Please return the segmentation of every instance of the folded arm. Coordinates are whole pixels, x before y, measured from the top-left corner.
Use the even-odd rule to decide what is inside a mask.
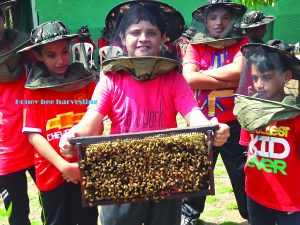
[[[191,87],[195,89],[212,90],[222,88],[238,87],[240,76],[243,67],[242,62],[242,57],[238,57],[231,63],[218,68],[201,71],[198,71],[201,69],[197,65],[193,64],[185,64],[183,67],[183,75]]]

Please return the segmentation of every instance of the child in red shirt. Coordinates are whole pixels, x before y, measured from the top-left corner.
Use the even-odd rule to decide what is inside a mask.
[[[37,184],[40,194],[46,224],[84,224],[88,225],[97,224],[97,219],[98,213],[97,208],[83,208],[81,202],[81,191],[79,183],[79,172],[78,168],[77,157],[67,159],[62,156],[59,151],[58,145],[60,137],[70,129],[71,127],[79,122],[85,112],[95,86],[94,77],[84,67],[82,63],[74,63],[70,65],[70,50],[69,41],[78,35],[70,35],[68,30],[62,22],[56,21],[52,21],[40,25],[31,32],[32,45],[21,50],[21,52],[32,50],[38,61],[28,71],[28,76],[25,95],[27,102],[25,109],[23,132],[28,134],[28,139],[35,149],[35,166],[37,177]],[[99,134],[102,132],[100,125],[98,130]]]
[[[4,11],[8,4],[15,2],[4,2],[0,4],[0,49],[1,53],[0,58],[0,134],[0,187],[1,195],[3,199],[8,219],[9,224],[19,224],[30,225],[29,216],[29,199],[27,191],[27,179],[26,172],[28,172],[35,182],[35,176],[33,156],[33,148],[30,144],[26,135],[22,134],[23,113],[24,87],[26,76],[23,60],[17,51],[29,43],[29,38],[26,34],[14,29],[5,28],[6,17]]]
[[[250,71],[251,79],[241,78],[239,89],[243,91],[243,95],[237,95],[234,111],[243,129],[240,138],[240,143],[248,147],[247,161],[245,165],[247,202],[250,220],[251,225],[291,225],[300,224],[300,197],[299,192],[300,180],[297,178],[300,172],[300,112],[298,95],[300,87],[296,88],[298,93],[292,94],[293,92],[287,93],[286,84],[292,79],[300,80],[300,60],[288,52],[289,45],[279,40],[272,40],[264,44],[248,44],[242,47],[242,51],[247,61],[247,67],[244,71]],[[250,75],[247,72],[243,75]],[[245,93],[246,88],[249,93]]]

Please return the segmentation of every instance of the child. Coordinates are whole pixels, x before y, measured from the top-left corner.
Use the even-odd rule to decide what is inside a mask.
[[[240,89],[250,87],[254,87],[249,93],[249,97],[244,95],[237,95],[234,111],[244,130],[241,131],[240,143],[248,147],[247,163],[245,164],[246,184],[246,191],[248,199],[248,208],[251,225],[291,225],[300,224],[300,197],[298,189],[300,181],[297,177],[300,172],[300,129],[299,86],[296,95],[286,93],[287,90],[285,86],[290,79],[300,80],[300,60],[285,50],[291,47],[280,40],[273,40],[263,44],[248,44],[242,47],[242,52],[247,61],[247,69],[244,71],[251,71],[251,80],[241,78]],[[253,115],[259,108],[260,114],[257,118]],[[242,75],[250,74],[246,72]]]
[[[74,44],[80,43],[79,46],[80,51],[82,51],[84,56],[84,62],[86,66],[86,68],[90,69],[97,70],[94,63],[93,57],[94,51],[96,48],[96,46],[94,42],[91,38],[91,35],[88,26],[83,26],[77,31],[78,37],[79,38],[74,38],[73,41]],[[75,56],[74,57],[76,61],[80,61],[80,56],[79,52],[77,48],[76,47],[74,52]],[[92,45],[91,48],[88,48],[88,51],[86,51],[85,43],[87,43]]]
[[[26,135],[22,134],[23,105],[20,103],[24,98],[24,86],[26,78],[25,69],[23,60],[17,51],[29,43],[29,37],[25,34],[15,29],[5,28],[6,24],[5,10],[7,6],[16,2],[4,2],[0,4],[0,49],[1,53],[0,58],[0,163],[0,188],[6,211],[8,218],[9,224],[19,224],[30,225],[29,216],[29,200],[27,190],[27,181],[26,170],[35,182],[35,176],[33,156],[33,149],[28,140]]]
[[[76,38],[72,41],[75,43],[79,43],[81,42],[88,43],[92,44],[94,49],[96,49],[96,46],[94,42],[91,38],[91,36],[88,26],[86,25],[87,26],[82,26],[77,32],[77,34],[79,34],[78,38]]]
[[[145,60],[167,60],[159,62],[167,62],[171,60],[158,58],[159,49],[166,37],[172,36],[176,31],[168,29],[167,24],[171,22],[168,12],[176,18],[179,12],[169,5],[155,1],[132,1],[118,5],[116,10],[122,17],[115,29],[114,34],[120,37],[125,50],[135,66],[134,68],[128,69],[129,65],[122,64],[117,66],[117,61],[121,64],[123,60],[118,59],[110,60],[120,69],[115,72],[103,69],[104,73],[96,87],[92,100],[98,100],[97,105],[90,105],[85,115],[78,125],[72,128],[68,134],[63,135],[60,141],[61,152],[70,154],[74,150],[68,140],[76,135],[81,136],[94,135],[98,124],[101,124],[104,116],[108,115],[112,122],[110,134],[136,132],[173,128],[177,126],[176,119],[177,111],[183,116],[189,125],[204,125],[209,123],[197,106],[189,87],[181,75],[176,72],[173,68],[158,74],[145,66]],[[140,225],[144,224],[151,225],[165,224],[180,225],[181,199],[157,201],[152,201],[140,203],[131,203],[105,206],[101,206],[101,225]],[[228,137],[228,127],[220,123],[220,130],[216,131],[214,145],[222,145]],[[136,75],[140,72],[139,68],[147,74],[151,74],[148,79],[142,79]],[[182,25],[177,23],[178,28]]]
[[[61,156],[58,146],[59,139],[63,133],[67,132],[70,127],[79,122],[86,110],[86,101],[90,99],[95,86],[92,75],[84,69],[83,63],[74,63],[70,65],[70,50],[69,41],[78,35],[70,35],[68,30],[62,22],[56,21],[52,21],[40,25],[31,31],[31,35],[32,45],[21,50],[21,52],[32,50],[38,62],[29,69],[25,95],[27,101],[25,109],[23,132],[28,134],[29,142],[35,147],[35,166],[37,178],[37,186],[40,192],[41,202],[45,216],[44,221],[47,224],[79,224],[96,225],[98,213],[97,208],[83,208],[81,202],[81,196],[78,170],[77,157],[67,159]],[[97,131],[101,133],[101,124],[99,124]]]
[[[247,36],[252,43],[264,43],[263,39],[269,38],[268,41],[273,34],[273,25],[276,18],[275,16],[271,15],[265,16],[263,12],[259,11],[251,11],[246,14],[245,15],[239,27],[245,30]]]
[[[245,6],[225,0],[214,1],[210,0],[206,5],[200,7],[193,12],[193,25],[199,30],[203,30],[204,34],[197,33],[194,38],[187,47],[183,62],[183,75],[194,91],[196,99],[200,108],[207,118],[217,117],[219,121],[226,123],[230,126],[230,136],[227,142],[222,147],[213,149],[214,157],[214,162],[216,162],[219,155],[221,156],[230,179],[237,203],[240,214],[243,218],[248,219],[246,200],[246,195],[244,189],[244,173],[243,168],[246,161],[246,148],[238,143],[239,139],[240,126],[232,112],[234,104],[234,97],[233,95],[237,88],[242,67],[242,59],[240,51],[240,47],[248,42],[247,38],[239,36],[233,28],[233,24],[241,17],[246,10]],[[196,223],[205,206],[205,196],[203,197],[189,198],[185,198],[183,202],[182,219],[182,225],[192,225]],[[202,35],[203,39],[197,38]]]

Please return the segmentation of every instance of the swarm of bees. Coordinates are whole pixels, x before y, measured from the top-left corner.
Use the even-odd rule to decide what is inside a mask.
[[[168,137],[162,137],[158,136],[139,139],[129,139],[109,141],[88,145],[83,149],[84,155],[81,160],[80,166],[82,177],[82,182],[83,198],[88,206],[94,206],[103,204],[109,204],[131,202],[138,200],[159,200],[176,193],[181,193],[200,192],[208,189],[209,185],[211,162],[208,157],[207,142],[203,133],[190,133],[188,134],[172,135]]]

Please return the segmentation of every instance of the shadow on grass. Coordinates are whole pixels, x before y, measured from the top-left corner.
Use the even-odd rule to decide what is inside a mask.
[[[206,222],[200,219],[197,224],[198,225],[249,225],[249,223],[247,222],[238,223],[229,221],[224,222],[220,223],[216,223]]]

